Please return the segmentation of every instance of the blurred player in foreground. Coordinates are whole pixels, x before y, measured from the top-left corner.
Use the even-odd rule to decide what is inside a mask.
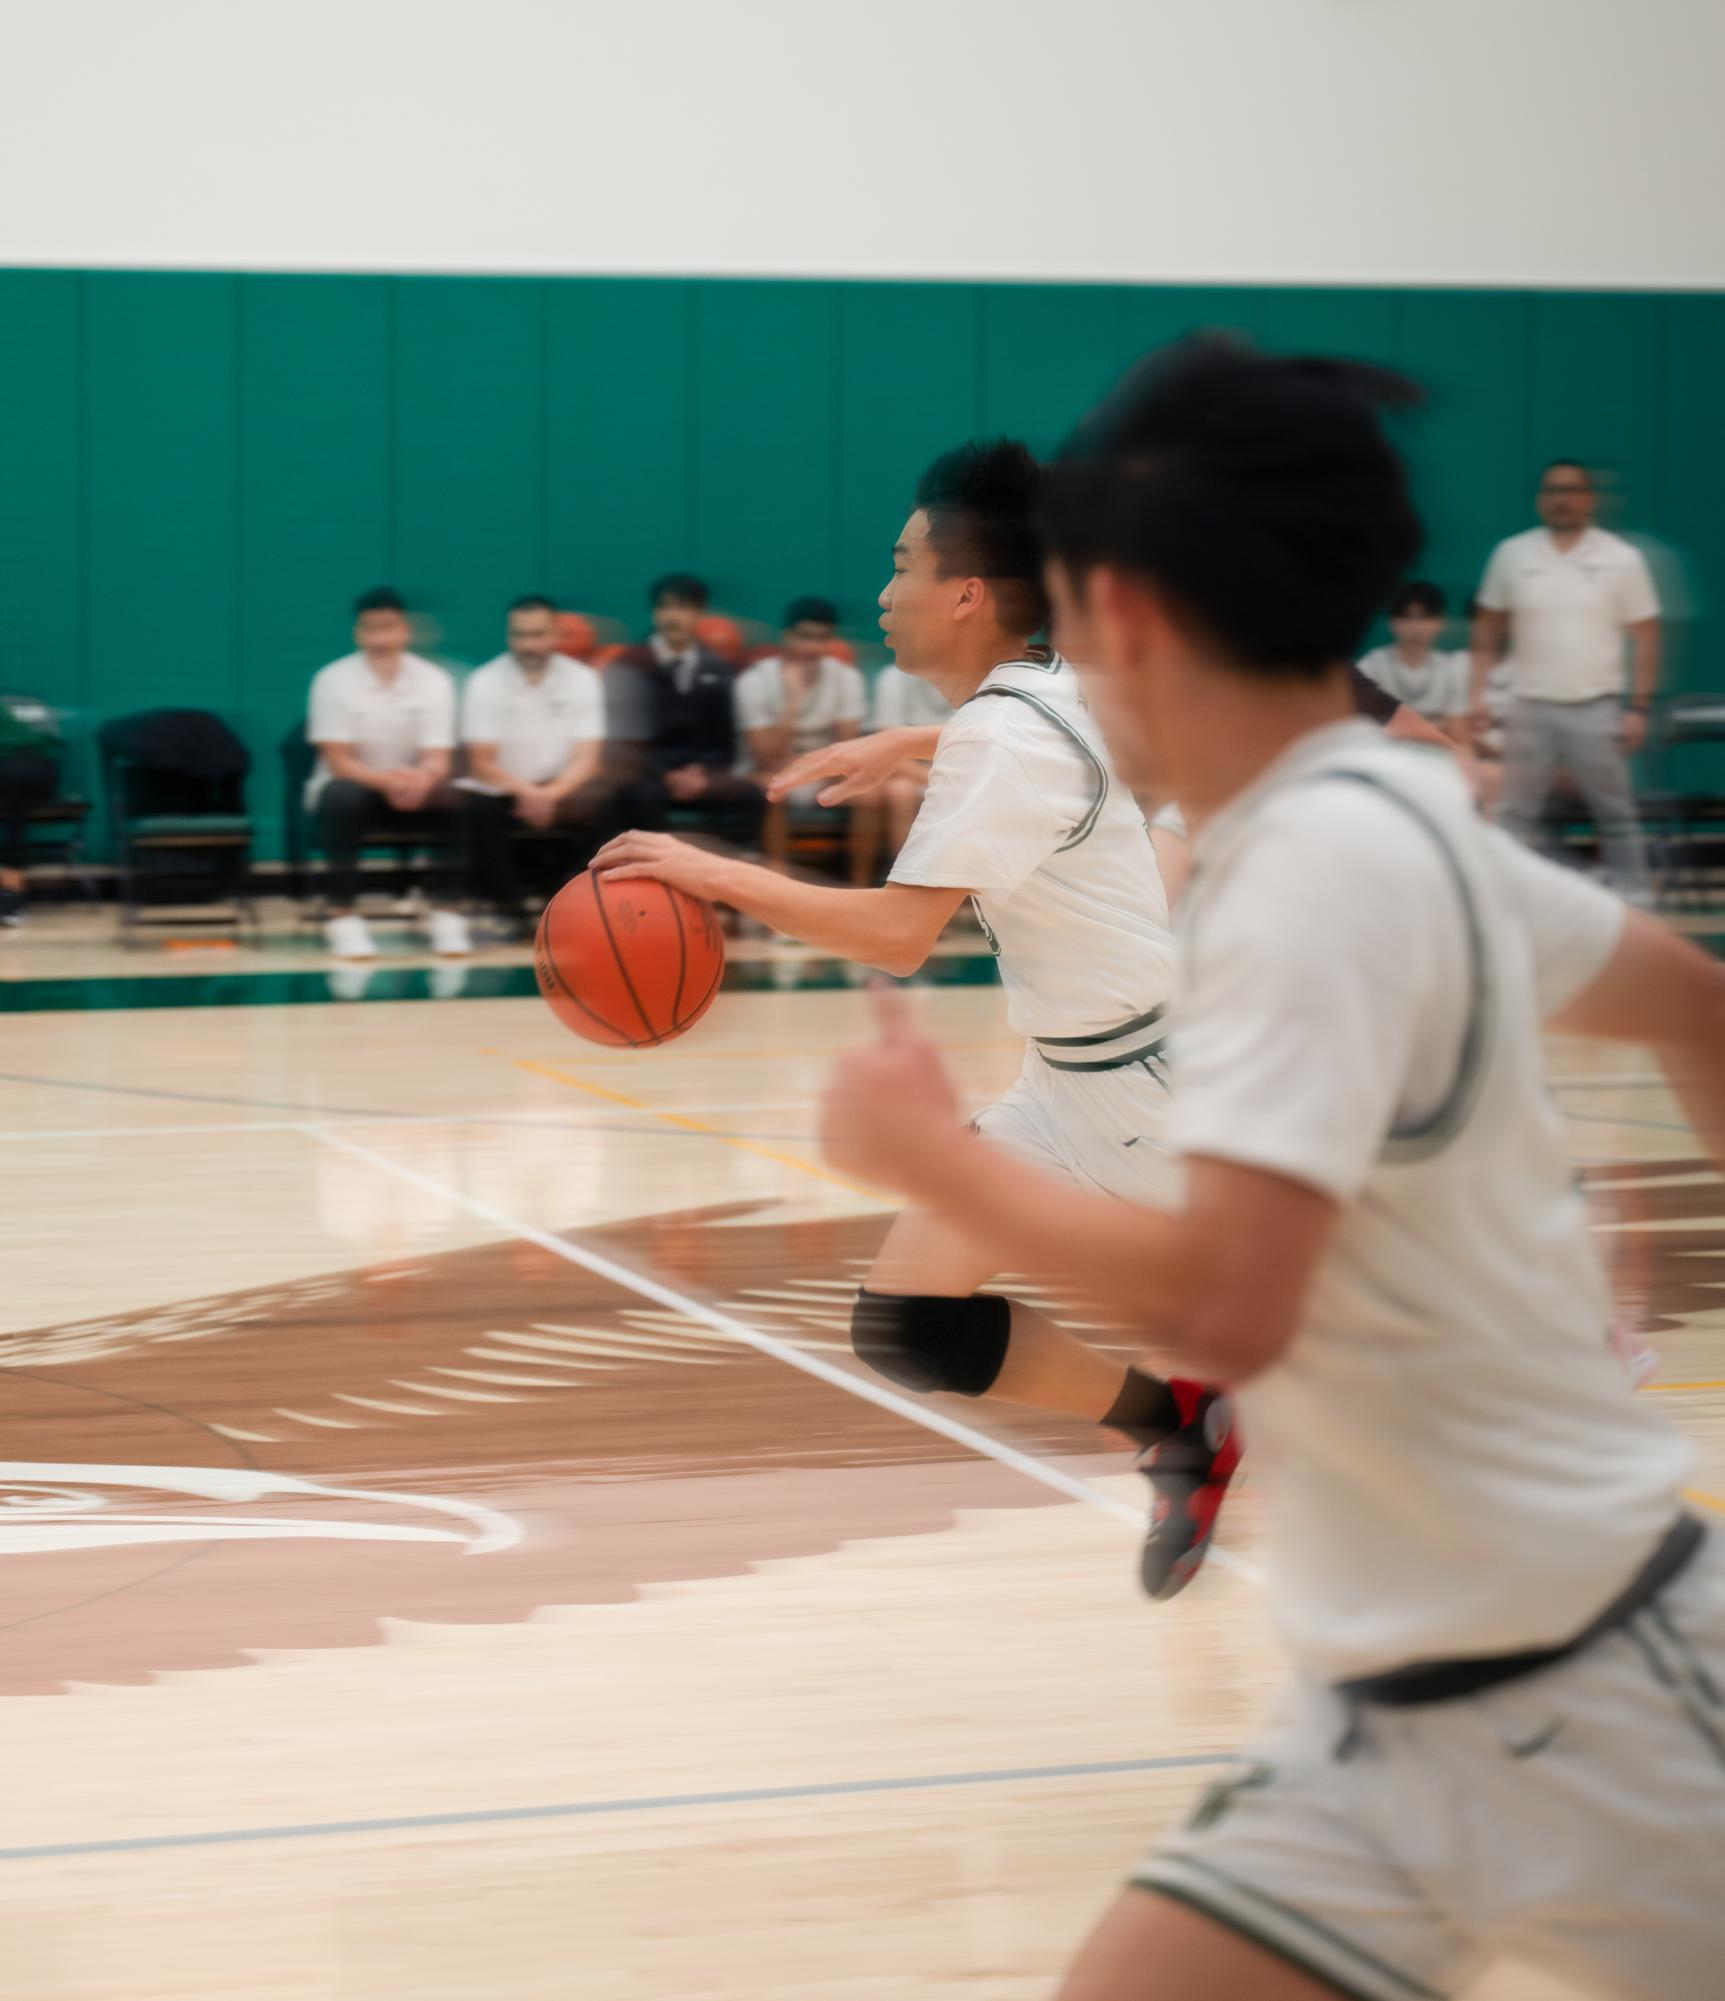
[[[1068,1976],[1064,2001],[1310,2001],[1324,1995],[1395,2001],[1453,1994],[1502,1953],[1543,1961],[1610,1994],[1713,2001],[1725,1960],[1725,1549],[1685,1507],[1686,1444],[1630,1387],[1602,1341],[1610,1304],[1541,1064],[1542,1024],[1653,1047],[1713,1160],[1725,1160],[1725,968],[1602,890],[1525,852],[1477,818],[1455,765],[1399,748],[1353,716],[1345,663],[1420,539],[1404,473],[1378,416],[1406,387],[1348,364],[1281,360],[1201,341],[1132,374],[1055,466],[1048,499],[1055,597],[1087,612],[1099,651],[1089,685],[1122,767],[1184,802],[1197,860],[1182,912],[1171,1137],[1187,1174],[1180,1203],[1131,1211],[973,1142],[935,1052],[886,994],[882,1043],[841,1063],[822,1111],[829,1157],[1034,1270],[1097,1288],[1182,1369],[1232,1386],[1268,1488],[1272,1608],[1296,1668],[1276,1720],[1230,1778],[1143,1864]]]
[[[1031,642],[1049,617],[1033,515],[1041,474],[1024,446],[1003,441],[949,452],[926,472],[894,552],[894,575],[881,595],[882,625],[902,667],[937,687],[957,712],[924,742],[933,758],[926,793],[885,887],[858,890],[802,881],[656,833],[629,833],[602,849],[593,866],[620,876],[650,876],[733,907],[795,938],[899,975],[918,969],[960,904],[971,897],[1000,962],[1012,1027],[1029,1039],[1019,1083],[974,1122],[984,1137],[1087,1191],[1143,1200],[1167,1189],[1162,1020],[1172,945],[1166,904],[1142,813],[1114,775],[1069,665]],[[1225,1401],[1189,1382],[1166,1383],[1092,1348],[1025,1303],[979,1290],[1016,1259],[912,1205],[895,1220],[853,1312],[853,1347],[870,1367],[907,1390],[995,1397],[1104,1423],[1135,1440],[1155,1497],[1141,1575],[1155,1597],[1176,1593],[1201,1563],[1237,1454]]]

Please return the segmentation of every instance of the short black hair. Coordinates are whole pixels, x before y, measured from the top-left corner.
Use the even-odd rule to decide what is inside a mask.
[[[377,587],[361,593],[354,602],[353,615],[356,620],[369,613],[388,612],[405,616],[407,612],[406,602],[398,591],[390,587]]]
[[[710,592],[705,582],[691,573],[674,572],[658,577],[651,586],[648,595],[650,607],[656,609],[666,601],[690,604],[705,610],[710,601]]]
[[[1569,457],[1558,457],[1547,462],[1541,469],[1540,482],[1542,486],[1547,476],[1556,470],[1570,470],[1578,472],[1583,476],[1590,491],[1596,490],[1597,485],[1592,468],[1581,460]]]
[[[1046,625],[1050,610],[1043,579],[1043,552],[1035,518],[1044,474],[1024,443],[999,437],[965,444],[941,455],[924,472],[915,489],[914,506],[927,515],[929,537],[942,575],[963,574],[983,578],[995,588],[1008,625],[1027,636]]]
[[[810,623],[836,627],[838,620],[837,608],[832,601],[818,596],[802,596],[790,602],[784,614],[784,626],[787,630],[803,623]]]
[[[1151,578],[1233,663],[1260,673],[1316,677],[1353,655],[1424,539],[1404,463],[1382,428],[1384,409],[1415,404],[1419,394],[1408,380],[1367,365],[1334,359],[1271,356],[1234,337],[1200,333],[1142,360],[1080,426],[1050,470],[1043,517],[1050,547],[1080,585],[1091,568],[1105,564]]]
[[[1419,615],[1441,618],[1447,613],[1447,598],[1441,587],[1428,581],[1413,579],[1405,581],[1397,588],[1390,601],[1389,614],[1392,618]]]
[[[526,593],[511,602],[507,610],[508,617],[520,612],[543,611],[555,617],[561,609],[553,599],[538,593]]]

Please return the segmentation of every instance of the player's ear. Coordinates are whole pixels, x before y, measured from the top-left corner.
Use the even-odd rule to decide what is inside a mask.
[[[987,588],[983,580],[974,576],[961,580],[953,606],[954,619],[976,616],[983,608],[986,600]]]

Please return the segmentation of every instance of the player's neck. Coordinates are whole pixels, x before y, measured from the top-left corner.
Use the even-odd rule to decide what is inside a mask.
[[[1434,657],[1434,649],[1429,646],[1410,645],[1398,642],[1394,649],[1397,659],[1403,664],[1410,667],[1421,668],[1428,666]]]
[[[1232,672],[1216,672],[1193,677],[1181,694],[1179,725],[1166,742],[1168,786],[1194,830],[1249,787],[1303,736],[1353,718],[1356,712],[1347,678],[1339,670],[1318,682],[1294,681],[1283,684],[1252,679]]]
[[[931,664],[921,677],[929,682],[955,707],[969,700],[995,668],[1005,662],[1025,657],[1030,640],[996,630],[972,641],[947,659]]]

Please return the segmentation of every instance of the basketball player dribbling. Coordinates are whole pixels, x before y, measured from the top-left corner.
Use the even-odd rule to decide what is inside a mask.
[[[855,889],[805,882],[659,834],[627,833],[599,852],[594,868],[613,877],[648,876],[737,909],[794,938],[897,975],[917,970],[962,902],[971,898],[999,959],[1012,1028],[1028,1037],[1023,1072],[1010,1093],[975,1119],[979,1153],[1005,1147],[1075,1187],[1115,1198],[1149,1198],[1167,1189],[1163,1015],[1171,947],[1167,909],[1144,816],[1114,774],[1066,661],[1029,643],[1048,621],[1040,548],[1032,521],[1041,474],[1024,446],[1003,441],[949,452],[923,475],[881,599],[882,626],[902,668],[935,684],[957,711],[939,732],[924,801],[884,888]],[[992,1397],[1101,1422],[1133,1439],[1154,1492],[1141,1576],[1154,1597],[1173,1596],[1201,1564],[1237,1456],[1226,1401],[1188,1381],[1167,1382],[1094,1349],[1024,1302],[980,1291],[1010,1261],[915,1204],[897,1216],[853,1311],[853,1344],[861,1360],[904,1389]]]
[[[1649,918],[1481,823],[1453,764],[1400,749],[1352,715],[1343,665],[1420,541],[1405,474],[1379,414],[1406,386],[1343,363],[1282,360],[1203,340],[1133,372],[1053,468],[1048,505],[1055,598],[1084,604],[1099,642],[1087,683],[1125,772],[1146,761],[1193,824],[1195,868],[1181,911],[1170,1140],[1186,1172],[1182,1204],[1129,1210],[967,1141],[937,1055],[885,994],[882,1042],[843,1060],[822,1109],[828,1157],[1057,1280],[1083,1275],[1195,1376],[1231,1384],[1267,1490],[1272,1607],[1295,1669],[1276,1720],[1228,1779],[1143,1863],[1068,1975],[1063,2001],[1412,2001],[1455,1994],[1502,1954],[1540,1962],[1607,1995],[1714,2001],[1725,1964],[1725,1548],[1684,1505],[1688,1449],[1605,1349],[1609,1301],[1542,1068],[1541,1024],[1652,1047],[1714,1162],[1725,1161],[1725,970]]]

